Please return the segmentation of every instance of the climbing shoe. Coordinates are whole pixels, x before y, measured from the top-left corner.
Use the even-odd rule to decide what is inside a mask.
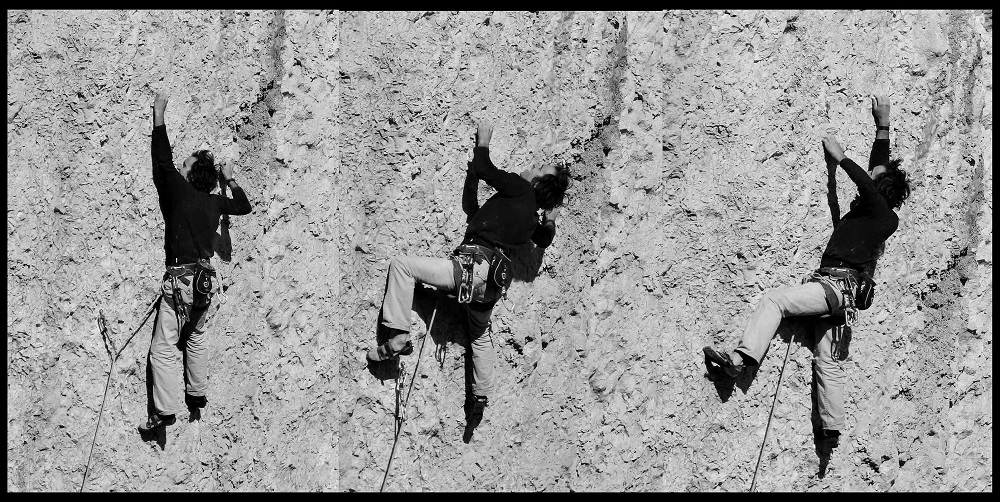
[[[817,443],[829,448],[835,448],[839,446],[839,441],[842,433],[838,430],[815,428],[814,433],[815,439]]]
[[[484,410],[488,403],[488,400],[486,396],[467,395],[464,407],[466,418],[466,426],[463,435],[463,441],[468,444],[471,440],[475,429],[481,422]]]
[[[386,342],[367,353],[367,358],[372,361],[382,361],[402,355],[410,355],[413,351],[413,347],[411,341],[407,340],[403,348],[397,352],[393,351],[389,341]]]
[[[737,377],[742,371],[745,365],[741,364],[735,364],[732,360],[730,355],[726,353],[721,353],[709,346],[703,348],[706,358],[720,367],[728,377]]]
[[[466,421],[470,426],[474,428],[479,425],[483,417],[484,408],[488,405],[488,398],[485,396],[468,395],[464,407],[466,417]]]
[[[148,433],[158,428],[175,424],[176,419],[174,414],[167,415],[154,414],[150,416],[145,424],[138,427],[139,431],[142,433]]]
[[[204,408],[207,404],[208,401],[206,396],[195,396],[185,393],[185,402],[188,408]]]

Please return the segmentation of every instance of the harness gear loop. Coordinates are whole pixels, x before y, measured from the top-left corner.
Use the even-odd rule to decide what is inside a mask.
[[[110,383],[113,372],[114,365],[121,354],[135,336],[145,324],[161,299],[163,292],[159,293],[151,304],[145,316],[139,325],[128,338],[123,346],[112,356],[107,379],[98,416],[93,439],[79,492],[82,493],[85,486],[94,448],[96,441]],[[98,326],[103,336],[106,336],[111,342],[113,348],[114,342],[107,333],[107,328],[105,318],[101,310],[98,320]]]
[[[398,441],[405,419],[405,410],[413,388],[418,370],[423,349],[427,339],[432,329],[440,303],[441,294],[439,290],[436,297],[435,306],[427,330],[422,339],[417,359],[407,392],[406,397],[400,410],[395,419],[396,425],[393,444],[380,490],[383,493]],[[400,361],[401,366],[399,374],[403,374],[402,361]],[[399,385],[401,391],[402,384]]]
[[[455,255],[461,274],[457,290],[457,302],[466,304],[471,303],[473,295],[473,288],[474,274],[473,270],[475,262],[474,254],[465,252],[456,251]]]
[[[810,274],[803,282],[816,282],[823,286],[827,297],[827,304],[830,310],[829,315],[835,315],[839,312],[843,312],[846,326],[851,327],[858,323],[858,309],[855,292],[859,289],[858,278],[850,270],[835,268],[823,268]],[[837,305],[836,292],[841,292],[843,299],[842,305]]]
[[[754,472],[751,485],[749,492],[753,492],[755,488],[757,475],[766,443],[772,419],[785,369],[791,350],[793,340],[789,339],[788,345],[776,387],[774,399],[770,410],[760,451]]]

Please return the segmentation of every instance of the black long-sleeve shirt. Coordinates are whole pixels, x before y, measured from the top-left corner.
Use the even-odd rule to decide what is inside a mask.
[[[821,267],[847,267],[873,274],[877,259],[884,243],[898,228],[898,217],[877,190],[874,182],[865,170],[849,158],[844,158],[839,164],[858,187],[859,195],[852,204],[851,210],[843,216],[835,228],[821,260]],[[888,139],[875,139],[869,159],[869,170],[878,165],[885,165],[889,162],[890,146]]]
[[[159,197],[159,202],[165,223],[165,264],[170,265],[195,263],[199,259],[209,259],[213,255],[212,240],[222,214],[241,215],[250,213],[252,209],[244,191],[239,186],[232,189],[233,199],[219,195],[206,193],[196,189],[175,169],[165,125],[153,127],[151,143],[152,175]]]
[[[546,247],[550,245],[555,235],[555,222],[550,220],[540,225],[537,213],[538,207],[533,186],[519,175],[498,169],[490,160],[488,147],[475,147],[472,165],[472,175],[466,177],[466,186],[463,192],[463,208],[469,215],[468,226],[463,243],[486,245],[492,247],[499,246],[508,250],[524,245],[530,240],[540,247]],[[481,179],[498,191],[480,207],[477,200],[478,182]]]

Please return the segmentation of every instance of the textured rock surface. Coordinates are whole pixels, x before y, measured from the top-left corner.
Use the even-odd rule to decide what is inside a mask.
[[[667,472],[662,489],[739,490],[749,486],[789,335],[795,337],[757,486],[764,490],[992,490],[992,14],[977,12],[764,12],[670,12],[667,16],[664,121],[665,163],[670,167],[662,235],[674,264],[663,278],[667,300],[657,306],[667,327],[664,358],[669,376],[663,389]],[[721,404],[714,385],[702,378],[701,345],[733,347],[763,290],[797,281],[818,264],[831,228],[821,136],[836,131],[849,156],[864,164],[874,133],[867,94],[888,93],[892,103],[892,146],[917,185],[911,199],[899,212],[900,228],[889,240],[875,276],[879,284],[875,301],[854,331],[848,364],[847,429],[821,480],[810,424],[811,336],[803,322],[785,322],[753,382]],[[843,171],[837,173],[837,194],[845,211],[855,191]]]
[[[341,377],[345,390],[340,464],[342,489],[377,490],[392,446],[393,387],[366,372],[360,355],[372,342],[388,261],[396,252],[444,256],[460,241],[464,225],[459,192],[476,119],[488,116],[497,124],[492,151],[498,163],[511,171],[551,159],[572,160],[576,180],[553,247],[525,262],[512,290],[518,312],[497,308],[493,335],[500,355],[499,386],[473,443],[461,443],[463,363],[458,346],[439,368],[427,347],[387,488],[461,490],[528,489],[745,490],[749,485],[786,342],[796,337],[759,481],[761,490],[992,490],[992,219],[992,21],[990,13],[669,12],[660,14],[345,14],[342,107],[343,130],[344,296],[349,315]],[[820,137],[836,131],[854,158],[865,160],[873,133],[866,95],[887,92],[893,103],[893,145],[916,182],[915,196],[901,211],[902,229],[890,240],[878,271],[879,297],[854,333],[847,409],[849,428],[822,475],[810,425],[811,337],[804,320],[786,322],[760,372],[732,392],[706,381],[701,346],[733,345],[763,290],[793,282],[816,267],[831,229]],[[463,337],[448,307],[431,337],[459,345]],[[836,189],[844,208],[854,191],[842,172]],[[425,296],[415,307],[425,323],[433,298]]]
[[[228,297],[209,322],[213,360],[209,407],[200,423],[181,418],[167,433],[165,448],[141,441],[134,428],[144,417],[148,324],[117,361],[87,487],[99,490],[378,490],[393,440],[394,381],[366,370],[389,260],[398,253],[445,257],[461,240],[466,220],[460,197],[476,121],[489,117],[496,126],[490,151],[496,164],[514,172],[552,160],[571,163],[574,181],[551,248],[520,252],[511,293],[515,309],[497,305],[492,334],[499,355],[496,392],[471,443],[463,444],[464,338],[453,301],[444,299],[423,355],[387,490],[746,490],[750,483],[785,349],[793,348],[757,482],[761,490],[992,490],[992,12],[674,11],[651,13],[24,12],[8,12],[8,491],[78,489],[110,361],[94,320],[103,308],[119,347],[152,300],[162,264],[162,220],[148,172],[150,109],[154,89],[172,92],[167,121],[176,156],[204,146],[233,160],[256,211],[233,219],[231,260],[220,262]],[[817,265],[831,228],[820,137],[835,131],[852,158],[864,163],[873,133],[866,95],[888,93],[893,106],[893,149],[917,184],[877,271],[878,295],[852,335],[846,434],[822,471],[810,424],[811,333],[805,320],[784,322],[759,372],[730,390],[706,380],[701,346],[732,347],[763,290],[797,281]],[[415,304],[414,333],[423,333],[436,298],[422,289]],[[836,191],[845,209],[855,190],[840,171]],[[407,386],[417,357],[404,357]],[[431,354],[447,347],[440,366]]]
[[[496,124],[490,154],[497,166],[516,171],[547,161],[572,162],[571,204],[563,210],[555,240],[544,254],[527,250],[518,261],[511,293],[516,314],[500,305],[494,311],[492,335],[499,355],[497,385],[484,421],[470,444],[463,443],[464,363],[461,332],[449,300],[434,329],[436,339],[452,340],[442,368],[431,357],[434,342],[427,345],[387,490],[657,489],[656,431],[650,428],[661,370],[658,330],[644,322],[650,298],[636,291],[645,271],[661,267],[649,242],[625,242],[628,235],[660,236],[654,222],[640,218],[663,200],[652,195],[663,189],[659,124],[663,92],[656,58],[661,51],[662,13],[442,13],[344,14],[342,33],[342,178],[351,190],[341,198],[345,228],[340,246],[345,270],[344,302],[356,315],[348,321],[341,378],[345,390],[340,465],[342,489],[378,490],[392,445],[394,398],[392,379],[383,384],[364,369],[363,350],[371,346],[389,259],[397,253],[445,256],[460,243],[466,225],[460,199],[476,121],[487,117]],[[412,374],[415,357],[409,357],[407,375]],[[484,201],[489,189],[482,184],[480,199]]]
[[[121,347],[154,296],[163,270],[163,225],[150,175],[149,138],[153,92],[161,88],[172,94],[166,120],[176,159],[202,146],[235,161],[237,175],[255,207],[251,215],[232,218],[230,261],[216,261],[229,295],[208,321],[211,364],[209,403],[200,422],[181,415],[166,434],[165,448],[142,442],[134,427],[146,417],[145,358],[152,329],[151,320],[125,350],[116,366],[87,484],[87,490],[336,490],[336,423],[326,417],[337,401],[330,309],[339,274],[333,242],[335,200],[329,173],[336,169],[337,38],[340,14],[323,12],[12,12],[7,13],[8,97],[7,491],[79,489],[110,361],[95,321],[98,310],[105,310],[116,345]]]

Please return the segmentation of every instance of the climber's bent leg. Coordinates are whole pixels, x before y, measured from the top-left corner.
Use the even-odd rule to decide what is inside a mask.
[[[382,323],[385,327],[407,332],[410,330],[410,314],[412,307],[415,283],[420,282],[450,293],[455,289],[454,268],[452,260],[444,258],[436,258],[404,256],[393,258],[390,263],[386,289],[382,307]]]
[[[734,352],[734,359],[750,357],[753,361],[745,361],[749,364],[759,364],[765,354],[782,318],[791,316],[818,315],[828,313],[829,309],[824,288],[819,283],[811,282],[804,284],[784,287],[766,292],[758,304],[746,328],[740,344]]]

